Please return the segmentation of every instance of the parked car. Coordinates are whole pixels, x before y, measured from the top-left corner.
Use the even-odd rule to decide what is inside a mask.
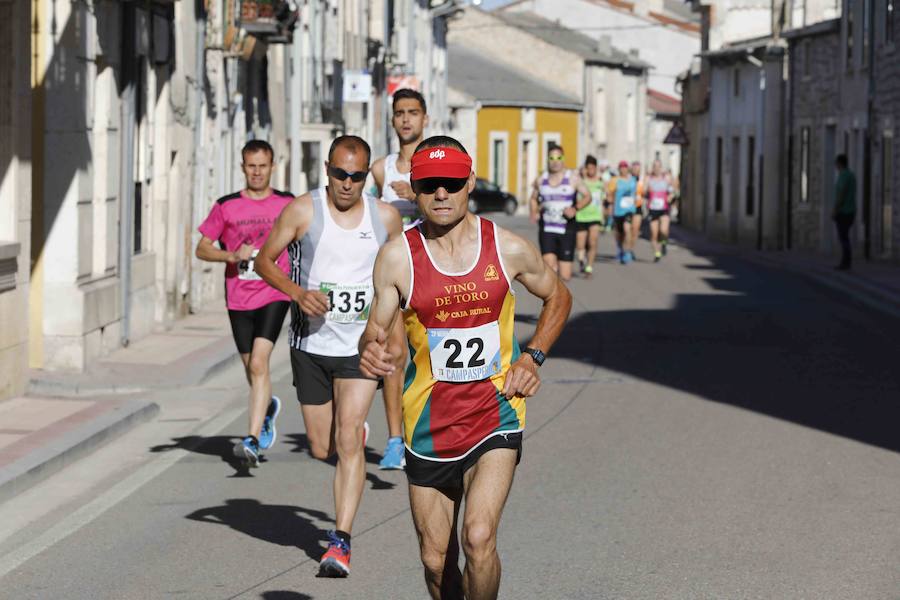
[[[482,178],[476,178],[476,183],[475,188],[469,197],[469,210],[474,213],[489,211],[504,211],[507,215],[512,215],[516,212],[518,204],[516,197],[501,190],[497,185]]]

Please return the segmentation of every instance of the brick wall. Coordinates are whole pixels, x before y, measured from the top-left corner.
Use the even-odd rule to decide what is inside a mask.
[[[879,0],[876,4],[875,80],[873,104],[873,149],[872,216],[873,257],[900,260],[900,147],[900,131],[896,128],[900,121],[900,11],[893,10],[893,40],[885,38],[889,30],[882,23],[884,0]],[[890,196],[887,200],[891,210],[886,213],[883,209],[883,157],[885,136],[893,136],[893,156]],[[884,240],[890,254],[881,252],[881,240],[882,232],[889,234],[890,240]],[[891,219],[885,224],[884,218]]]
[[[825,250],[826,246],[823,229],[831,224],[822,216],[831,209],[825,205],[829,192],[825,187],[833,185],[834,171],[825,155],[825,139],[827,126],[840,121],[841,67],[841,37],[838,30],[816,35],[806,36],[792,40],[789,51],[792,122],[790,131],[793,141],[789,180],[792,201],[791,222],[791,247],[808,250]],[[804,202],[801,195],[802,154],[803,150],[802,135],[804,128],[809,128],[808,167],[808,200]],[[836,127],[836,153],[840,147],[837,139],[840,129]]]

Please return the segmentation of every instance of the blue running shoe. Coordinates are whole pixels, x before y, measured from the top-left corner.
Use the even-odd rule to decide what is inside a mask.
[[[275,422],[281,409],[281,402],[279,398],[273,395],[267,410],[259,437],[259,448],[264,450],[272,447],[276,440],[277,434]]]
[[[624,252],[623,257],[623,264],[627,264],[633,261],[634,260],[634,256],[632,252]]]
[[[257,439],[253,436],[247,436],[240,441],[234,446],[233,451],[234,455],[239,459],[248,463],[252,467],[259,467],[259,447]]]
[[[401,437],[391,437],[388,441],[381,460],[379,463],[379,469],[384,470],[400,470],[404,469],[406,463],[405,458],[405,448]]]

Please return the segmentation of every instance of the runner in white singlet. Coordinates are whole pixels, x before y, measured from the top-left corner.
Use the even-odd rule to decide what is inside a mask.
[[[373,297],[372,274],[376,255],[386,240],[403,232],[400,216],[394,207],[363,194],[370,156],[369,144],[357,136],[342,136],[333,141],[326,164],[329,185],[294,199],[281,214],[256,260],[256,270],[269,284],[287,294],[292,299],[291,358],[294,380],[307,432],[310,451],[315,458],[326,459],[336,451],[338,458],[335,473],[335,531],[329,533],[330,544],[320,563],[320,577],[344,577],[349,574],[350,534],[365,483],[365,419],[376,391],[377,380],[365,377],[359,369],[358,342],[365,327]],[[274,261],[287,247],[292,262],[291,277],[278,269]]]
[[[372,166],[372,174],[382,199],[396,208],[403,219],[405,230],[414,226],[419,222],[419,210],[410,183],[411,158],[417,145],[422,142],[424,130],[428,123],[428,119],[425,99],[419,92],[409,89],[400,89],[393,96],[393,112],[392,123],[398,138],[400,150],[375,161]],[[403,375],[407,360],[407,345],[402,319],[398,319],[389,334],[389,344],[396,359],[396,371],[384,378],[383,394],[389,435],[379,467],[383,469],[403,469],[405,464],[402,423],[402,395],[404,379]]]

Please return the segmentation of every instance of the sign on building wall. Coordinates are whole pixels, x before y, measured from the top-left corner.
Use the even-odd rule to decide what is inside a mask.
[[[399,89],[406,89],[419,90],[419,80],[415,75],[407,74],[403,74],[399,75],[389,75],[387,78],[387,92],[390,97]]]
[[[343,102],[367,102],[370,100],[372,84],[372,76],[368,72],[347,70],[343,72]]]
[[[688,141],[686,134],[683,128],[680,124],[676,123],[675,122],[663,141],[664,144],[687,145]]]

